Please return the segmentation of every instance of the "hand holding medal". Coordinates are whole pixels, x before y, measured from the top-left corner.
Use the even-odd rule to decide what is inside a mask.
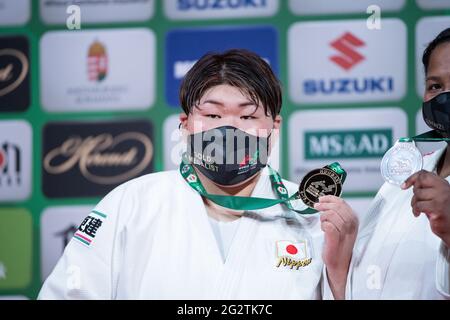
[[[319,202],[319,198],[326,195],[332,195],[340,198],[342,191],[342,185],[346,177],[346,173],[336,161],[328,166],[310,171],[302,180],[299,187],[299,197],[309,208],[314,208],[314,204]]]
[[[395,143],[393,147],[386,152],[381,162],[381,173],[385,181],[395,185],[399,186],[409,177],[413,174],[421,170],[423,165],[422,156],[420,152],[415,145],[414,141],[409,139],[401,139]]]
[[[358,220],[356,215],[352,209],[340,196],[342,192],[342,185],[346,177],[346,172],[340,167],[339,163],[335,162],[323,168],[313,170],[304,176],[301,182],[298,194],[304,203],[311,208],[320,212],[320,219],[321,229],[324,234],[324,244],[322,254],[322,259],[326,266],[329,283],[346,283],[346,279],[349,265],[351,260],[353,247],[356,240],[358,228]],[[345,297],[345,289],[334,292],[335,298],[342,299]]]

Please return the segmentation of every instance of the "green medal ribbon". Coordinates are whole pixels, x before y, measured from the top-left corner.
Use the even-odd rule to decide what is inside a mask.
[[[235,210],[246,210],[250,211],[267,208],[279,204],[284,204],[291,210],[300,214],[313,214],[318,212],[310,207],[304,210],[295,210],[290,202],[291,201],[299,199],[299,193],[298,191],[290,197],[287,190],[278,172],[268,166],[270,173],[270,179],[272,187],[280,199],[273,199],[254,197],[216,195],[208,193],[202,184],[196,172],[184,154],[182,158],[184,158],[180,165],[179,170],[186,182],[196,191],[202,196],[223,207]],[[342,184],[344,181],[347,173],[342,169],[338,163],[333,163],[326,167],[340,175]]]
[[[407,137],[401,138],[400,137],[399,142],[410,142],[414,141],[425,142],[435,142],[446,141],[450,141],[450,138],[445,138],[439,135],[435,130],[430,130],[432,131],[429,131],[413,137]]]

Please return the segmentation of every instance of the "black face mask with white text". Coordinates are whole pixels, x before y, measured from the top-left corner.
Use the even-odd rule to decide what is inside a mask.
[[[450,138],[450,91],[441,93],[428,101],[424,102],[422,106],[422,110],[423,118],[425,122],[431,129],[435,130],[438,134],[444,138]]]
[[[187,155],[191,163],[205,176],[217,184],[226,186],[238,184],[254,176],[263,168],[267,165],[269,148],[269,142],[270,134],[266,137],[261,137],[252,135],[232,126],[222,126],[188,136],[188,144]]]

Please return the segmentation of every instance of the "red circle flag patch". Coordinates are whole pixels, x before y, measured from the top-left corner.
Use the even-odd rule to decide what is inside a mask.
[[[282,241],[277,241],[277,255],[279,258],[284,257],[290,258],[295,260],[298,261],[303,260],[308,258],[308,254],[307,250],[306,241],[300,241],[296,242],[285,240],[280,240]]]

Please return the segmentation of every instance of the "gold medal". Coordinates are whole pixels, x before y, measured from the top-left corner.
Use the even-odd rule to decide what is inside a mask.
[[[316,169],[309,172],[303,179],[300,184],[299,189],[299,197],[309,208],[314,208],[314,204],[319,201],[319,197],[327,195],[333,195],[339,197],[342,192],[342,180],[341,176],[331,169],[324,167],[325,168]]]

